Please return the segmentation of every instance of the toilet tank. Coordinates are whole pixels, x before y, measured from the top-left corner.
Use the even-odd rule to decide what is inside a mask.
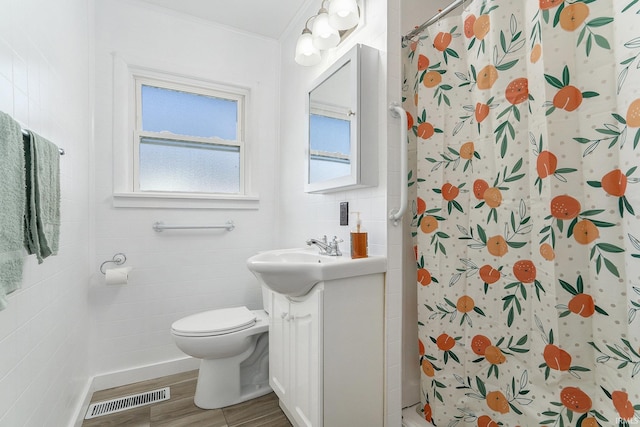
[[[272,291],[264,285],[262,285],[262,289],[263,309],[269,314],[271,311],[271,295]]]

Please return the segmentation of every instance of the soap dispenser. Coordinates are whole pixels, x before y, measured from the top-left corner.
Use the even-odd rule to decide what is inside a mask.
[[[356,226],[354,230],[352,230],[350,234],[351,238],[351,258],[355,259],[360,258],[366,258],[368,255],[368,239],[367,232],[365,232],[361,225],[360,212],[351,212],[357,215]]]

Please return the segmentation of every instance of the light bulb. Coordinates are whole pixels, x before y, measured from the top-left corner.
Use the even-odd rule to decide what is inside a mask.
[[[312,29],[312,36],[315,47],[323,50],[335,47],[340,43],[340,36],[337,30],[330,25],[327,10],[323,8],[318,13],[318,14],[314,19]]]
[[[357,25],[359,20],[359,14],[356,0],[331,0],[329,4],[329,22],[331,26],[338,30],[347,30]]]
[[[318,64],[321,59],[320,51],[314,46],[311,31],[305,27],[296,44],[295,61],[299,64],[305,66],[312,66]]]

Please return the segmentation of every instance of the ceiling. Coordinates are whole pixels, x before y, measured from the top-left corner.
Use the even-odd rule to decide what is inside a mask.
[[[279,39],[291,22],[303,8],[310,4],[310,0],[181,0],[141,0],[148,3],[190,15],[213,22],[270,38]]]

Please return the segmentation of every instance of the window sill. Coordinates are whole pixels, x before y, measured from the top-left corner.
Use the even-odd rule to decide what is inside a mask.
[[[170,208],[193,209],[259,209],[259,198],[256,196],[234,195],[216,195],[197,193],[192,194],[164,193],[159,192],[147,193],[122,192],[113,194],[113,206],[117,208]]]

